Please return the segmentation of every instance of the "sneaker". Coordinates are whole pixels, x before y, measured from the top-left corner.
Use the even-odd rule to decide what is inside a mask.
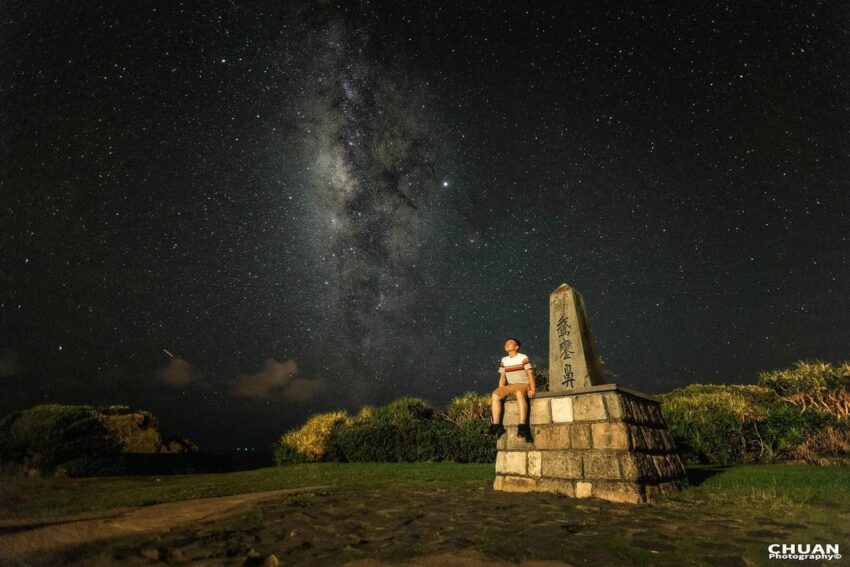
[[[495,423],[490,425],[489,429],[485,433],[486,435],[491,436],[499,436],[506,432],[505,431],[504,427],[500,424]]]
[[[519,438],[526,438],[530,436],[530,430],[528,424],[519,424],[517,428],[517,432],[516,437]]]

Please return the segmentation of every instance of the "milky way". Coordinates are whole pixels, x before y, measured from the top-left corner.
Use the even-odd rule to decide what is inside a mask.
[[[322,340],[333,343],[342,356],[347,383],[361,387],[356,398],[369,401],[369,384],[379,386],[395,374],[405,374],[415,381],[420,377],[411,370],[423,367],[439,341],[433,334],[421,332],[420,325],[441,326],[443,311],[434,285],[435,253],[458,220],[440,194],[442,184],[438,174],[436,144],[444,143],[427,103],[427,93],[413,81],[404,68],[380,56],[368,29],[371,13],[350,19],[330,6],[306,9],[294,15],[293,21],[310,22],[299,31],[306,85],[301,101],[307,109],[299,122],[310,193],[304,243],[323,262],[318,266],[325,285],[318,302],[327,313]]]
[[[796,359],[844,360],[850,323],[850,241],[848,12],[845,3],[687,4],[678,3],[334,2],[125,4],[85,0],[76,3],[7,1],[0,25],[0,414],[46,402],[133,405],[156,413],[166,430],[187,435],[206,449],[266,443],[315,412],[387,402],[404,395],[421,396],[437,406],[468,390],[486,393],[495,386],[504,337],[517,336],[535,366],[548,364],[548,293],[564,282],[583,293],[599,352],[618,382],[653,394],[694,382],[753,382],[759,371],[790,366]]]

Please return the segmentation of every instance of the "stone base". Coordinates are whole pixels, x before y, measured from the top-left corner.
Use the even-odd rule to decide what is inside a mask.
[[[644,484],[637,482],[609,481],[582,481],[562,479],[532,478],[525,476],[509,476],[497,475],[493,485],[494,490],[509,492],[551,492],[575,498],[582,498],[595,497],[615,502],[632,503],[650,503],[659,495],[674,492],[686,487],[687,483],[682,480],[669,481],[656,484]]]
[[[519,417],[516,399],[512,397],[505,401],[503,424],[508,431],[497,440],[497,450],[495,490],[524,492],[533,491],[554,492],[577,498],[597,497],[618,502],[651,502],[655,496],[677,490],[687,485],[685,470],[678,455],[671,435],[664,422],[658,399],[619,385],[601,385],[565,393],[540,392],[531,402],[529,420],[532,436],[529,440],[515,438]]]

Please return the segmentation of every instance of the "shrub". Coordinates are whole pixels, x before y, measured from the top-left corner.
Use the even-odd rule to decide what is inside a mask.
[[[0,420],[0,461],[4,470],[41,474],[49,473],[74,476],[138,473],[145,471],[126,469],[128,461],[122,458],[127,453],[157,453],[164,450],[171,452],[197,451],[197,446],[187,439],[176,440],[167,447],[163,447],[161,434],[155,429],[159,421],[147,411],[132,412],[127,406],[112,406],[101,408],[56,404],[44,404],[11,414]]]
[[[843,419],[850,417],[850,362],[845,362],[839,366],[819,361],[797,361],[792,368],[759,373],[759,386],[770,388],[782,399],[799,407],[804,411],[814,410],[827,413]]]
[[[694,384],[673,391],[662,396],[662,408],[668,427],[673,435],[681,456],[687,462],[706,462],[727,464],[739,459],[745,444],[743,436],[743,425],[748,404],[742,394],[727,386]]]
[[[335,429],[343,425],[347,425],[353,422],[345,410],[327,413],[317,414],[308,419],[303,426],[291,430],[282,436],[279,443],[281,456],[287,455],[289,450],[294,450],[306,461],[310,462],[326,460],[334,460],[331,451],[333,445],[330,441]]]
[[[430,419],[433,415],[433,410],[426,401],[420,398],[410,397],[403,397],[384,406],[375,407],[371,409],[371,421],[378,423],[402,424]]]
[[[824,427],[808,433],[802,442],[789,449],[787,453],[790,458],[802,460],[812,464],[827,464],[843,457],[850,456],[850,430],[830,425]]]
[[[480,395],[474,392],[466,392],[462,396],[454,398],[447,407],[444,415],[447,420],[459,426],[471,421],[479,421],[486,422],[489,418],[491,411],[491,400],[490,396],[484,395]]]
[[[330,441],[334,458],[343,461],[413,462],[431,461],[490,462],[495,461],[495,445],[492,439],[482,435],[488,423],[482,416],[484,406],[489,411],[489,398],[468,393],[451,402],[446,412],[435,412],[423,400],[416,398],[403,398],[381,407],[366,406],[351,420],[335,428],[332,433]]]
[[[110,437],[99,421],[95,409],[89,406],[74,406],[55,404],[44,404],[7,416],[0,425],[0,461],[21,463],[25,468],[45,473],[53,470],[61,463],[80,457],[94,458],[111,457],[120,453],[120,445]]]
[[[484,436],[484,432],[487,428],[490,422],[481,420],[483,421],[468,421],[459,426],[458,437],[459,444],[457,456],[452,457],[452,460],[456,460],[460,462],[466,462],[483,463],[494,462],[496,458],[496,447],[491,437]]]
[[[834,421],[830,415],[818,411],[802,412],[800,408],[779,397],[773,389],[759,385],[713,385],[693,384],[662,395],[662,408],[668,427],[672,433],[681,456],[688,463],[704,463],[727,464],[738,462],[771,461],[788,456],[792,447],[802,442],[813,432]]]
[[[304,456],[300,454],[296,448],[287,442],[282,441],[274,447],[273,454],[273,459],[276,465],[295,464],[305,462]]]

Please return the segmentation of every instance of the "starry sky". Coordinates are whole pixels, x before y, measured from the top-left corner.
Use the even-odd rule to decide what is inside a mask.
[[[314,412],[388,402],[404,395],[421,396],[438,406],[469,389],[486,394],[495,386],[504,337],[518,336],[534,365],[548,365],[548,293],[564,282],[583,293],[598,349],[616,382],[655,394],[693,382],[740,383],[756,381],[758,371],[790,366],[797,359],[846,360],[850,322],[850,195],[847,178],[850,167],[850,9],[845,2],[561,2],[547,3],[489,2],[81,2],[6,2],[0,21],[0,414],[42,403],[124,404],[156,413],[167,433],[187,435],[208,450],[267,444]]]

